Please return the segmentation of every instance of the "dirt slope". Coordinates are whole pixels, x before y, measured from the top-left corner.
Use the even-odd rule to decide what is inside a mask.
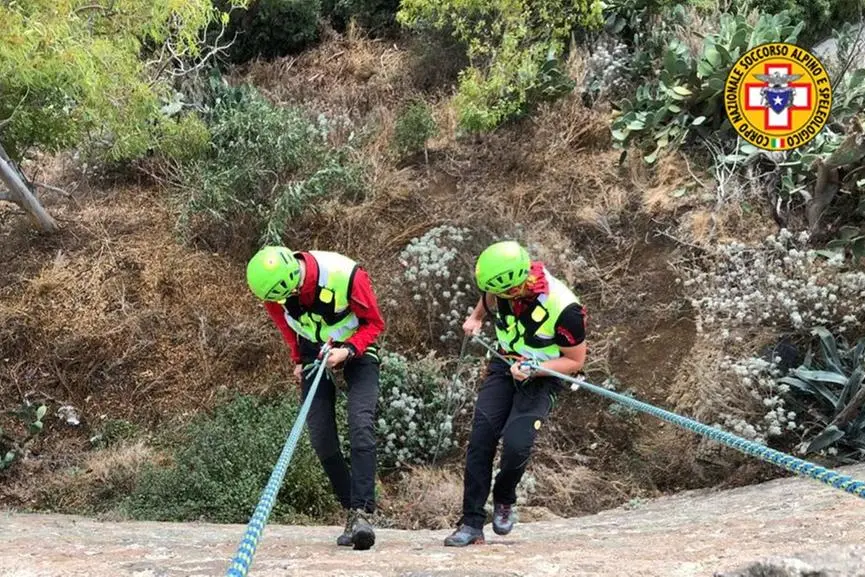
[[[337,548],[332,542],[340,528],[267,526],[250,574],[254,577],[297,575],[312,577],[328,575],[442,577],[473,575],[488,577],[532,575],[615,576],[780,575],[823,575],[827,577],[865,575],[865,501],[808,479],[793,478],[719,492],[692,491],[642,504],[631,510],[618,509],[569,520],[521,524],[507,538],[497,537],[488,529],[488,545],[461,549],[445,549],[440,543],[448,531],[380,531],[377,547],[367,553]],[[0,518],[0,576],[29,577],[96,575],[153,577],[221,575],[243,532],[244,526],[191,524],[105,523],[81,518],[50,515],[3,514]],[[801,556],[822,559],[824,573],[741,571],[765,556]],[[865,465],[843,469],[857,478],[865,477]],[[786,565],[807,567],[806,563],[794,561]]]

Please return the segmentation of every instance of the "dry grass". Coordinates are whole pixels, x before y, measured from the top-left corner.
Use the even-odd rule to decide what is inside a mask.
[[[415,467],[401,474],[382,501],[382,512],[396,528],[409,529],[443,529],[452,527],[461,514],[463,484],[462,469],[455,466],[450,467]]]
[[[629,165],[632,181],[641,194],[642,211],[652,216],[672,214],[679,210],[701,204],[700,196],[712,192],[713,181],[710,175],[703,174],[682,155],[683,154],[662,154],[654,167],[650,168],[640,159],[636,157],[631,158]],[[687,187],[687,193],[676,193]]]
[[[116,500],[132,492],[139,474],[146,465],[159,461],[162,458],[142,441],[129,442],[88,453],[80,466],[67,470],[59,476],[53,476],[46,479],[47,484],[40,491],[39,499],[55,512],[66,513],[89,511],[94,513],[107,511]]]
[[[702,438],[691,432],[650,417],[645,431],[634,448],[642,467],[641,475],[647,480],[649,485],[654,487],[660,492],[675,492],[683,490],[704,487],[711,484],[711,473],[698,460],[698,449]]]
[[[141,422],[156,422],[178,406],[193,411],[210,405],[220,387],[262,390],[262,374],[278,374],[284,357],[266,317],[250,299],[238,300],[236,295],[246,295],[241,267],[217,255],[200,254],[181,247],[172,234],[172,221],[156,197],[126,189],[114,197],[87,204],[68,215],[76,219],[46,247],[32,244],[22,257],[32,272],[21,282],[1,289],[0,318],[4,319],[0,350],[21,362],[0,364],[0,396],[6,400],[18,397],[34,390],[79,408],[86,424],[97,411]],[[277,360],[277,366],[260,367],[269,356]]]
[[[625,482],[611,475],[592,470],[559,457],[557,461],[551,463],[539,462],[531,465],[531,472],[536,480],[536,491],[529,501],[531,505],[544,507],[554,514],[563,517],[571,517],[590,514],[619,505],[631,497],[631,490]]]
[[[753,355],[769,343],[777,341],[775,333],[764,328],[755,333],[750,334],[735,330],[730,333],[743,337],[741,342],[726,343],[722,346],[710,335],[703,336],[695,348],[694,355],[683,364],[683,368],[690,367],[698,399],[693,405],[696,416],[707,421],[715,418],[719,412],[742,412],[756,414],[755,410],[762,414],[765,409],[755,401],[748,390],[735,378],[720,368],[724,356],[729,355],[734,359]],[[683,380],[688,378],[683,374]]]
[[[365,37],[357,28],[351,27],[346,35],[341,36],[329,31],[327,39],[317,47],[296,56],[280,58],[272,61],[256,61],[238,68],[234,74],[236,78],[250,82],[275,101],[286,104],[299,104],[333,118],[347,116],[355,120],[364,118],[373,110],[382,106],[390,106],[401,100],[411,89],[407,51],[383,40],[372,40]]]
[[[683,361],[676,376],[676,388],[670,392],[668,399],[669,406],[677,413],[690,416],[705,424],[714,425],[721,413],[750,415],[754,417],[764,414],[764,407],[758,403],[740,381],[720,367],[725,356],[729,355],[734,358],[750,356],[767,344],[777,341],[776,335],[767,329],[755,333],[747,334],[732,330],[734,336],[741,336],[743,341],[720,344],[715,335],[699,335],[691,352]],[[687,447],[686,453],[701,463],[721,467],[727,470],[746,460],[741,454],[695,434],[690,434],[693,440]]]

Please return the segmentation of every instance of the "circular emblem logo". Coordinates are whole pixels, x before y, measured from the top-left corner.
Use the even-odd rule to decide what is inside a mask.
[[[767,43],[756,46],[745,53],[736,61],[727,77],[724,90],[724,100],[727,117],[738,134],[752,145],[765,150],[788,150],[800,147],[814,138],[823,128],[828,120],[832,103],[832,90],[827,72],[820,60],[803,48],[787,43]]]

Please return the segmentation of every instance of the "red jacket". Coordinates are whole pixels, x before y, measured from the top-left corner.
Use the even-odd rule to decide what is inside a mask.
[[[356,353],[359,357],[386,327],[382,316],[368,275],[360,266],[355,274],[349,299],[350,309],[358,317],[360,324],[356,332],[345,341],[356,349]],[[284,315],[284,308],[277,302],[265,301],[263,305],[281,332],[291,352],[291,358],[296,364],[301,361],[297,334],[288,324]],[[306,269],[305,277],[299,296],[301,306],[308,307],[312,305],[316,292],[318,269],[315,259],[307,252],[301,253]]]

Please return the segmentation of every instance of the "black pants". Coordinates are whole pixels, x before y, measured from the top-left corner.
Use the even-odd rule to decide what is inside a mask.
[[[336,386],[324,371],[309,410],[307,423],[312,445],[330,481],[336,496],[343,508],[362,509],[370,513],[375,511],[376,438],[375,427],[376,410],[379,391],[379,361],[374,347],[369,347],[365,354],[342,363],[342,371],[348,386],[348,421],[351,452],[349,469],[341,450],[335,417]],[[301,354],[304,367],[315,360],[319,347],[301,338]],[[315,376],[314,372],[303,378],[302,401],[306,399]]]
[[[507,364],[499,359],[493,359],[490,363],[487,375],[480,388],[476,401],[470,439],[466,459],[464,479],[463,516],[460,522],[478,529],[483,527],[486,516],[484,507],[490,492],[494,456],[500,437],[503,442],[499,473],[496,477],[493,492],[493,502],[511,505],[516,502],[516,488],[526,469],[538,429],[547,418],[562,387],[561,380],[550,377],[536,377],[520,382],[513,379]]]

